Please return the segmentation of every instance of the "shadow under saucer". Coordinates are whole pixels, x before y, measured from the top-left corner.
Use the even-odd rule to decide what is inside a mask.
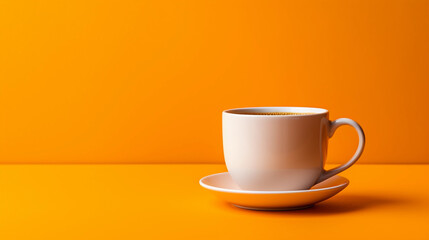
[[[335,197],[325,202],[316,204],[312,207],[298,210],[282,211],[248,211],[248,212],[268,214],[285,215],[329,215],[338,214],[362,210],[387,205],[399,205],[408,204],[411,199],[407,199],[389,196],[384,197],[378,196],[365,195],[351,194],[344,194]],[[230,204],[222,203],[223,207],[232,208],[239,211],[244,211]]]

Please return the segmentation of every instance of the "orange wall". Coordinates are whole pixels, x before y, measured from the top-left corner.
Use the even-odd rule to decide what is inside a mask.
[[[147,1],[90,1],[1,1],[0,7],[0,162],[222,162],[221,111],[230,108],[252,106],[313,106],[330,109],[332,118],[349,117],[359,122],[366,131],[368,145],[360,163],[429,163],[429,0],[419,0],[289,1],[278,0],[258,1],[178,1],[153,0]],[[345,162],[352,154],[357,143],[354,131],[346,127],[339,130],[330,142],[329,162]]]

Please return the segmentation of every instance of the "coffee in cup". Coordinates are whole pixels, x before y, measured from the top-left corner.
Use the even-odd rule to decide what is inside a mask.
[[[345,170],[355,163],[363,152],[365,141],[364,133],[360,125],[351,119],[341,118],[330,122],[328,110],[317,108],[295,107],[260,107],[258,108],[244,108],[227,110],[223,112],[223,141],[225,162],[232,178],[239,187],[245,190],[266,191],[297,190],[309,189],[314,185]],[[355,128],[359,136],[359,143],[356,153],[347,163],[331,170],[324,170],[324,165],[326,160],[328,140],[334,133],[337,128],[343,125],[349,125]]]

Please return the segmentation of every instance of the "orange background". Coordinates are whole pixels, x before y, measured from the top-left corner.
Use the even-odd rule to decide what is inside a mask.
[[[64,162],[126,163],[135,162],[176,162],[209,163],[222,162],[221,111],[229,108],[253,106],[310,106],[330,109],[331,118],[348,117],[360,123],[367,134],[367,146],[360,163],[429,163],[429,108],[429,0],[293,1],[196,1],[134,1],[121,1],[1,1],[0,6],[0,161],[4,163],[29,162],[45,163]],[[351,128],[343,127],[330,142],[329,163],[345,162],[352,154],[357,144],[357,137]]]

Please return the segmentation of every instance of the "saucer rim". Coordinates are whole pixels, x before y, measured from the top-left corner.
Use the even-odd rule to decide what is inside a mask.
[[[344,183],[334,186],[330,187],[314,189],[300,190],[278,191],[266,191],[244,190],[239,190],[235,189],[235,190],[231,189],[216,187],[203,183],[203,180],[218,175],[222,175],[229,174],[229,172],[222,172],[220,173],[212,174],[204,177],[199,180],[199,184],[203,187],[207,189],[219,192],[233,193],[248,194],[284,194],[297,193],[316,192],[323,191],[340,188],[349,186],[350,181],[345,177],[337,175],[333,176],[334,177],[338,177],[344,179],[345,181]]]

